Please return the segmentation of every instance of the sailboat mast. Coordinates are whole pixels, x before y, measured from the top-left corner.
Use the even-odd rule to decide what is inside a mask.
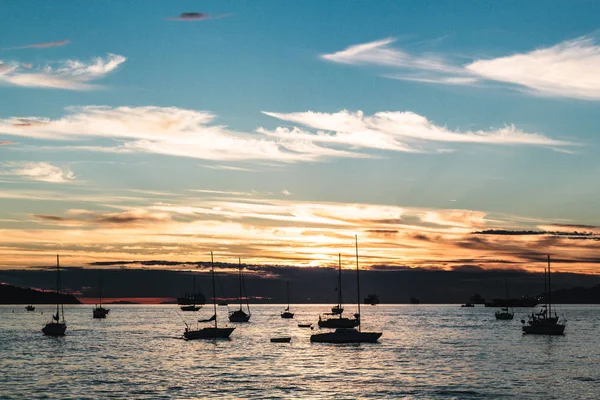
[[[287,281],[287,301],[288,305],[287,309],[289,310],[290,306],[290,294],[289,285],[289,281]]]
[[[217,328],[217,319],[216,298],[215,281],[214,264],[214,260],[213,253],[211,250],[211,265],[212,279],[213,299],[213,305],[215,320],[214,318],[215,324],[215,328]]]
[[[550,255],[547,256],[548,262],[548,293],[547,293],[549,309],[549,316],[550,318],[552,314],[552,310],[551,291],[551,281],[550,262]]]
[[[101,277],[99,277],[99,299],[100,309],[102,306],[102,288]]]
[[[59,256],[57,253],[57,274],[56,283],[57,303],[57,311],[56,315],[57,319],[57,324],[59,321],[59,314],[60,292],[60,279],[59,260]]]
[[[342,305],[342,283],[341,264],[341,253],[339,253],[338,256],[338,308],[341,309]]]
[[[193,290],[192,295],[193,301],[193,305],[197,304],[196,303],[195,300],[196,300],[195,281],[195,275],[193,275]]]
[[[544,267],[544,298],[546,309],[547,311],[548,309],[548,304],[547,285],[547,269],[548,268]]]
[[[355,235],[355,242],[356,256],[357,286],[357,295],[358,317],[358,324],[359,332],[361,331],[361,327],[360,298],[360,290],[359,271],[358,252],[357,235]]]
[[[242,273],[241,258],[238,258],[239,264],[239,294],[240,310],[242,310]]]

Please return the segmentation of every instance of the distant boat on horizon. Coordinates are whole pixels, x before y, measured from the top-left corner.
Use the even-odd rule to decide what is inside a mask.
[[[523,325],[522,328],[524,334],[557,335],[563,335],[565,330],[566,322],[563,320],[561,324],[556,313],[552,316],[551,282],[550,256],[548,254],[548,259],[547,274],[545,268],[544,275],[544,286],[546,303],[538,313],[532,313],[529,317],[527,323],[523,320],[521,321]]]
[[[415,304],[414,305],[420,304],[420,299],[416,297],[412,296],[411,296],[409,300],[410,305],[411,304]]]
[[[358,250],[357,236],[355,236],[356,260],[357,295],[357,306],[358,310],[355,316],[358,323],[358,330],[354,328],[339,328],[332,332],[312,334],[310,340],[311,342],[328,343],[374,343],[382,336],[382,332],[362,332],[360,323],[361,319],[360,310],[360,282],[359,273]]]
[[[67,326],[64,317],[64,309],[61,300],[60,291],[61,287],[60,282],[60,273],[59,254],[56,257],[56,295],[57,297],[56,314],[52,316],[51,321],[46,324],[42,330],[43,333],[48,336],[64,336]]]
[[[229,314],[229,321],[232,322],[243,323],[248,322],[251,316],[249,304],[242,270],[241,259],[237,259],[239,260],[239,298],[240,306],[239,310],[235,310]],[[246,300],[247,312],[248,313],[244,312],[243,308],[242,287],[244,292]]]
[[[211,253],[211,265],[213,297],[213,316],[207,319],[199,320],[197,323],[214,322],[214,327],[208,327],[192,330],[186,323],[186,327],[183,336],[186,340],[207,339],[227,339],[235,329],[235,327],[231,327],[219,328],[217,318],[217,308],[215,284],[214,261],[213,251]]]
[[[28,305],[25,307],[26,311],[35,311],[35,306],[31,305]]]
[[[364,304],[369,305],[376,305],[380,303],[380,300],[377,294],[373,293],[372,293],[367,296],[366,296],[364,300]]]
[[[287,307],[281,314],[281,318],[288,319],[293,319],[295,314],[290,311],[290,298],[289,281],[287,281],[287,303],[288,303]]]

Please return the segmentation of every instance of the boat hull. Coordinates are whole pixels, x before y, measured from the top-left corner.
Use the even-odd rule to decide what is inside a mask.
[[[291,341],[291,337],[279,337],[277,338],[271,338],[270,341],[274,343],[288,343]]]
[[[564,335],[565,325],[561,324],[554,324],[552,325],[527,325],[522,327],[524,334],[550,335]]]
[[[28,306],[24,308],[27,310],[25,311],[35,311],[35,306]]]
[[[495,314],[495,318],[498,320],[513,320],[514,316],[514,314],[508,313],[504,313],[496,312]]]
[[[64,336],[67,327],[65,323],[61,323],[51,322],[47,324],[46,325],[42,330],[43,333],[48,336]]]
[[[95,308],[93,311],[93,318],[97,319],[101,319],[106,318],[106,317],[110,310],[100,307],[99,308]]]
[[[180,309],[181,311],[188,312],[194,312],[199,311],[201,307],[200,307],[194,305],[191,305],[187,306],[181,306]]]
[[[186,330],[184,333],[184,337],[186,340],[209,339],[225,339],[229,337],[236,327],[218,328],[208,327],[203,329],[195,330]]]
[[[295,314],[288,311],[284,311],[286,312],[281,313],[281,318],[288,319],[293,319]]]
[[[339,329],[334,332],[322,333],[311,335],[310,341],[317,343],[375,343],[382,336],[382,332],[359,332],[354,329]]]
[[[249,322],[250,316],[250,314],[246,314],[245,312],[241,310],[237,310],[229,315],[229,321],[231,322],[242,323]]]

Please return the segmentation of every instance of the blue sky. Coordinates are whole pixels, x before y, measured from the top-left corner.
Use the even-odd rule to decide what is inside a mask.
[[[0,146],[0,183],[3,193],[0,227],[8,237],[19,231],[19,238],[4,241],[5,265],[39,262],[53,242],[49,238],[55,230],[66,236],[53,244],[66,247],[77,263],[105,257],[141,257],[134,248],[151,257],[162,248],[153,239],[130,243],[127,249],[114,249],[104,235],[148,234],[160,229],[175,237],[190,231],[198,241],[168,251],[171,258],[182,259],[195,247],[210,249],[210,238],[198,233],[204,224],[224,233],[231,244],[222,251],[232,258],[248,252],[260,263],[285,257],[265,247],[274,237],[253,248],[241,244],[254,229],[284,232],[290,261],[317,264],[342,244],[335,238],[356,232],[395,231],[395,237],[365,239],[372,254],[388,254],[392,262],[415,266],[441,264],[439,254],[400,255],[412,246],[406,229],[431,229],[441,235],[462,234],[485,228],[544,229],[550,226],[590,225],[584,229],[595,232],[600,191],[595,183],[600,170],[597,158],[600,90],[600,50],[597,39],[600,4],[587,1],[501,2],[225,2],[18,2],[3,3],[0,15],[0,142],[12,142]],[[351,207],[345,212],[361,214],[351,221],[336,217],[339,224],[318,219],[337,207]],[[390,211],[385,207],[397,207],[391,214],[403,216],[394,227],[369,226]],[[95,232],[94,251],[71,238],[82,232]],[[488,250],[498,247],[507,254],[519,243],[493,243]],[[175,20],[183,12],[204,13],[196,20]],[[272,207],[243,213],[244,205],[258,203]],[[587,241],[576,251],[589,255],[596,249]],[[582,255],[577,268],[593,270],[594,266]],[[569,253],[575,241],[564,242],[559,250]],[[488,253],[474,262],[486,265]]]

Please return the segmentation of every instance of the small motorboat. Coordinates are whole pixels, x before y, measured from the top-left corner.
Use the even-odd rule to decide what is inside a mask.
[[[298,327],[303,328],[310,328],[312,327],[312,323],[298,323]]]
[[[291,337],[275,337],[270,339],[270,341],[274,343],[288,343],[291,341]]]
[[[26,311],[35,311],[35,306],[31,305],[28,305],[25,307]]]

